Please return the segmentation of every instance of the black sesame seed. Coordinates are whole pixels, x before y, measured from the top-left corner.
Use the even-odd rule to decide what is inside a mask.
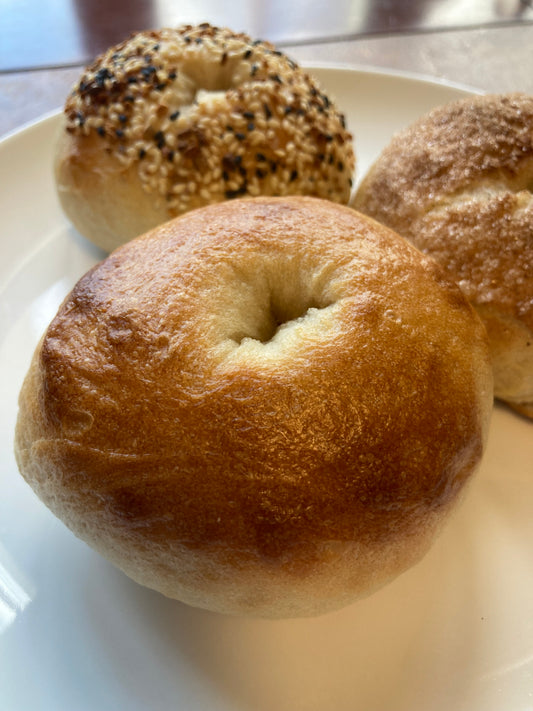
[[[117,129],[116,128],[115,133],[118,138],[122,138],[124,135],[124,133],[122,129]]]
[[[157,145],[160,150],[165,144],[165,140],[164,133],[161,131],[157,131],[154,135],[154,139]]]
[[[225,197],[228,199],[232,199],[243,195],[246,194],[247,190],[247,185],[248,184],[244,183],[236,190],[229,190],[225,191]]]
[[[234,158],[235,163],[236,165],[240,165],[242,161],[242,155],[236,155]]]
[[[252,119],[254,118],[254,112],[253,112],[246,110],[245,112],[244,110],[242,114],[245,118]]]
[[[244,134],[240,132],[235,132],[235,138],[240,141],[244,140],[246,138],[245,134]]]
[[[165,88],[166,87],[166,83],[160,83],[155,86],[155,89],[158,91],[163,91]]]
[[[130,103],[135,101],[135,97],[132,95],[128,95],[130,94],[126,95],[125,95],[123,100]]]
[[[174,158],[174,151],[170,150],[167,155],[167,160],[170,162],[172,162]]]
[[[282,81],[282,80],[278,74],[272,74],[268,77],[272,80],[280,84],[284,83]]]
[[[343,172],[344,170],[344,163],[342,161],[338,161],[337,166],[337,170],[338,168],[339,172]]]
[[[245,52],[244,57],[244,59],[249,59],[253,52],[251,49],[249,49]]]
[[[254,131],[255,127],[255,126],[253,122],[249,122],[247,126],[247,129],[249,132]]]
[[[257,64],[253,64],[251,68],[250,74],[253,78],[257,72],[259,68],[259,65]]]
[[[158,51],[160,49],[160,45],[159,44],[155,44],[152,49],[154,50],[152,51]]]
[[[224,172],[223,170],[222,175],[224,182],[228,182],[229,180],[229,175],[225,170]]]
[[[139,149],[138,154],[139,159],[143,160],[142,159],[146,156],[146,151],[144,148],[140,148],[142,149]]]
[[[105,136],[105,129],[103,126],[99,126],[97,129],[97,133],[101,136]]]
[[[127,81],[129,84],[133,84],[138,83],[138,81],[137,77],[133,76],[129,76],[127,80]]]
[[[173,71],[169,73],[168,76],[169,79],[172,80],[176,79],[177,75],[177,72],[175,71]]]
[[[175,121],[179,116],[181,111],[177,110],[170,114],[169,118],[171,121]]]
[[[122,123],[126,123],[128,119],[126,115],[124,114],[119,114],[118,117],[119,122]]]
[[[298,178],[298,172],[297,170],[293,170],[291,173],[290,177],[289,182],[292,182]]]
[[[203,42],[203,38],[201,37],[196,37],[195,39],[195,43],[198,44],[202,44]]]
[[[108,69],[104,67],[97,72],[95,76],[95,81],[96,85],[100,88],[104,86],[106,79],[112,78],[112,74]]]
[[[145,80],[149,80],[154,73],[156,72],[156,68],[152,65],[148,66],[141,69],[141,73],[142,75]]]
[[[263,43],[263,41],[259,39],[256,40],[252,42],[252,46],[257,46]]]
[[[266,177],[267,173],[268,172],[262,169],[258,168],[257,168],[255,172],[256,176],[258,179],[262,179]]]
[[[264,154],[260,153],[256,153],[256,160],[260,162],[263,162],[267,160]]]
[[[272,112],[267,104],[264,104],[263,106],[266,118],[268,119],[272,118]]]
[[[278,167],[276,162],[272,161],[270,163],[270,169],[272,173],[275,173],[277,171],[277,167]]]

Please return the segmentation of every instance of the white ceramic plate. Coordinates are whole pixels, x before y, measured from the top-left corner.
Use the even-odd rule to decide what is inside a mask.
[[[68,290],[102,254],[75,233],[59,210],[51,176],[52,144],[58,116],[51,116],[0,143],[0,376],[1,380],[0,563],[0,704],[1,711],[107,711],[228,710],[257,711],[524,711],[533,707],[533,424],[500,407],[495,409],[487,455],[465,503],[426,559],[374,596],[337,613],[315,619],[273,622],[235,619],[192,609],[137,586],[79,541],[43,507],[17,473],[12,446],[18,391],[37,340]],[[313,71],[343,108],[356,138],[360,176],[396,130],[433,106],[465,94],[458,88],[398,75],[318,67]]]

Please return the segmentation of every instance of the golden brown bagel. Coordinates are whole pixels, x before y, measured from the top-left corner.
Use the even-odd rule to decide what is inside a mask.
[[[478,311],[488,331],[493,361],[495,395],[526,415],[533,416],[533,97],[521,94],[474,96],[436,109],[393,138],[364,179],[353,201],[353,206],[397,231],[444,266]]]
[[[86,69],[67,101],[54,164],[60,204],[77,229],[106,251],[189,209],[240,196],[309,194],[345,203],[349,200],[355,161],[352,143],[342,114],[308,74],[268,42],[253,41],[246,35],[206,25],[137,33],[128,40],[108,50]]]
[[[276,617],[317,614],[337,608],[373,591],[419,560],[429,547],[482,456],[492,402],[492,382],[485,331],[473,309],[436,264],[390,230],[346,207],[312,197],[239,199],[190,212],[121,247],[79,281],[44,334],[22,389],[15,448],[21,472],[44,502],[78,535],[138,582],[193,605],[230,613]]]

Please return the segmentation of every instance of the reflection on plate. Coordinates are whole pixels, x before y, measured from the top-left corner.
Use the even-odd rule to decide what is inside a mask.
[[[495,408],[487,454],[464,504],[428,556],[421,563],[374,596],[337,613],[315,619],[272,622],[228,618],[184,606],[137,586],[77,540],[43,507],[17,473],[12,447],[18,390],[39,337],[70,287],[102,254],[73,231],[59,209],[51,176],[52,144],[59,119],[53,115],[0,143],[0,202],[2,225],[0,248],[0,367],[1,389],[0,539],[3,565],[31,598],[0,637],[0,708],[10,711],[65,709],[76,711],[196,709],[200,710],[305,711],[417,711],[522,711],[533,706],[533,425],[501,407]],[[403,76],[333,68],[311,68],[344,110],[357,144],[359,178],[394,132],[433,106],[463,95],[462,89]],[[2,588],[7,578],[0,575],[0,600],[7,606],[10,598]]]

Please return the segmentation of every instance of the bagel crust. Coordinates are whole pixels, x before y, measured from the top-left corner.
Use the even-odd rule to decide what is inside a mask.
[[[15,450],[22,474],[45,504],[79,536],[138,582],[189,604],[227,613],[272,617],[314,615],[342,607],[388,582],[424,556],[483,455],[492,403],[492,377],[484,327],[464,297],[438,266],[390,230],[346,207],[312,197],[239,199],[190,212],[117,249],[79,281],[44,334],[21,391]]]
[[[479,313],[488,331],[494,370],[495,395],[525,415],[533,416],[533,97],[515,93],[472,97],[437,108],[394,137],[365,177],[353,201],[354,207],[395,230],[444,266]]]
[[[242,196],[307,194],[347,204],[350,196],[355,163],[352,141],[343,116],[313,78],[268,42],[254,41],[244,34],[206,24],[136,33],[126,41],[109,49],[85,70],[67,100],[55,158],[55,174],[59,198],[65,213],[81,233],[107,251],[167,220],[194,208]]]

